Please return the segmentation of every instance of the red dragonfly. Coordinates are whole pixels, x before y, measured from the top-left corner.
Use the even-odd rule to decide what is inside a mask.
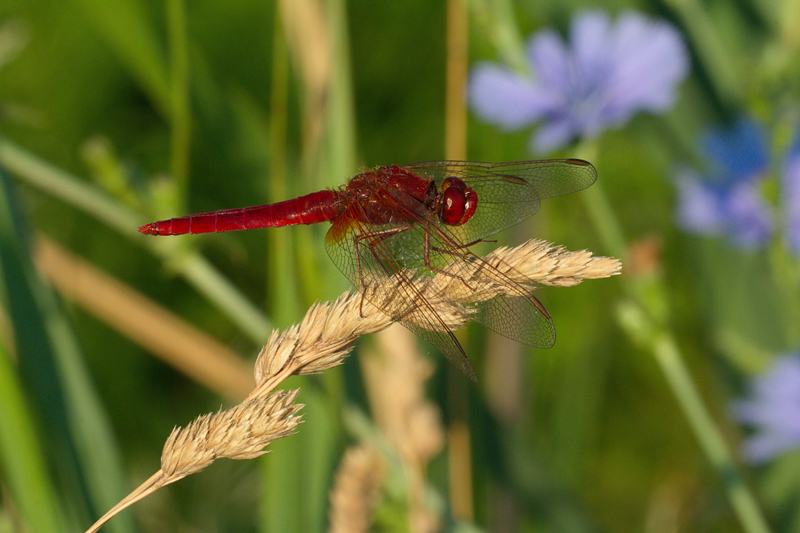
[[[361,173],[336,190],[325,190],[273,204],[198,214],[151,223],[138,228],[141,233],[152,235],[178,235],[306,224],[328,221],[332,223],[324,242],[332,260],[371,303],[434,345],[475,382],[476,374],[459,342],[413,282],[413,278],[442,272],[446,266],[451,273],[454,260],[466,264],[482,260],[469,249],[472,245],[535,214],[538,210],[542,199],[579,191],[590,186],[596,180],[596,171],[590,163],[577,158],[499,163],[449,161],[383,166]],[[549,348],[555,343],[555,331],[551,317],[542,304],[526,289],[484,262],[483,271],[488,270],[496,282],[510,287],[515,296],[500,296],[477,304],[476,320],[502,335],[536,347]],[[364,290],[377,281],[395,275],[398,282],[393,295]],[[414,321],[402,320],[408,309],[414,309]]]

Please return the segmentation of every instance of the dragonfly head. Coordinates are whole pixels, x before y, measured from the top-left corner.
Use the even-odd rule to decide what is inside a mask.
[[[467,186],[460,178],[450,177],[443,182],[437,211],[439,217],[442,222],[448,225],[461,225],[468,221],[473,215],[476,209],[477,203],[477,193]]]

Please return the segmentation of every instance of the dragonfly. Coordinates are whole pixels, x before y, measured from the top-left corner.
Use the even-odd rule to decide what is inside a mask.
[[[484,261],[470,249],[491,236],[534,215],[544,199],[583,190],[593,184],[597,176],[595,168],[588,162],[578,159],[551,159],[498,163],[443,161],[381,166],[362,172],[337,189],[320,191],[272,204],[189,215],[151,223],[140,227],[140,233],[151,235],[181,235],[328,222],[332,224],[325,237],[325,247],[334,264],[360,291],[370,303],[432,344],[471,379],[477,381],[476,373],[459,341],[430,302],[437,296],[413,281],[418,278],[440,274],[458,278],[459,266],[474,265]],[[552,318],[540,301],[527,289],[493,266],[483,262],[484,283],[500,283],[507,293],[476,304],[474,319],[497,333],[534,347],[550,348],[556,340]],[[367,290],[391,278],[391,290]],[[462,280],[467,287],[474,287],[475,280]]]

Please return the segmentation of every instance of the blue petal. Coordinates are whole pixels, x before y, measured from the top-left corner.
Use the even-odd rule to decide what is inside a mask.
[[[760,434],[751,437],[745,441],[743,452],[745,459],[752,463],[759,464],[764,463],[772,459],[779,454],[797,448],[800,443],[800,438],[781,434]]]
[[[548,151],[564,144],[576,136],[591,137],[610,127],[619,126],[639,110],[664,111],[674,103],[676,86],[686,76],[688,69],[688,56],[679,33],[666,23],[656,23],[639,14],[627,13],[614,25],[605,12],[591,11],[576,15],[571,26],[569,47],[553,30],[544,30],[534,35],[529,42],[527,52],[535,78],[527,80],[499,67],[480,65],[474,70],[470,85],[470,103],[481,118],[498,123],[508,128],[517,128],[537,120],[545,122],[532,140],[532,146],[538,151]]]
[[[783,174],[782,190],[784,215],[786,227],[785,230],[789,247],[795,255],[800,255],[800,151],[791,150],[785,166]]]
[[[509,129],[521,128],[537,120],[555,105],[553,100],[558,100],[558,96],[549,93],[533,85],[531,81],[523,78],[508,69],[486,63],[478,65],[474,70],[469,81],[468,94],[470,104],[478,116],[487,121],[492,122]]]
[[[555,91],[562,92],[568,91],[572,81],[570,70],[571,61],[563,41],[559,35],[550,30],[544,30],[534,35],[529,42],[527,53],[535,74],[537,84]]]
[[[731,127],[710,129],[704,136],[702,142],[704,150],[723,172],[737,180],[749,180],[766,170],[768,153],[765,133],[761,125],[748,118],[741,117]]]
[[[768,396],[758,397],[751,401],[741,401],[734,404],[733,413],[740,422],[757,427],[763,431],[775,433],[790,433],[794,435],[800,435],[800,401],[795,397],[787,398],[772,395]],[[793,387],[797,388],[800,383],[795,382]]]
[[[679,33],[668,23],[651,21],[637,13],[627,12],[621,16],[617,24],[611,55],[615,58],[614,64],[615,68],[608,81],[608,113],[610,121],[618,123],[627,120],[632,113],[638,110],[661,112],[670,108],[674,103],[676,86],[688,75],[689,65],[688,53]]]
[[[610,22],[606,13],[598,11],[591,11],[578,14],[573,20],[570,31],[571,42],[577,78],[575,82],[583,84],[582,91],[600,89],[605,85],[608,79],[613,58],[609,53],[611,49]]]
[[[562,116],[557,118],[551,118],[540,126],[531,140],[530,147],[533,153],[540,154],[545,154],[556,150],[566,145],[571,142],[578,132],[577,131],[572,120],[566,116]]]
[[[741,183],[732,189],[725,199],[725,208],[728,230],[734,243],[741,246],[748,247],[765,245],[773,232],[773,214],[753,183]]]
[[[699,175],[689,170],[683,170],[677,178],[678,196],[677,219],[678,225],[688,231],[701,234],[719,234],[724,224],[724,217],[719,196],[714,190],[703,183]]]
[[[755,378],[751,383],[752,395],[751,399],[734,402],[732,406],[733,415],[741,422],[752,426],[757,430],[756,434],[745,442],[744,454],[750,461],[761,462],[771,459],[781,452],[800,447],[800,359],[795,353],[778,358],[768,372]]]
[[[789,353],[776,358],[768,372],[761,375],[750,384],[754,394],[759,397],[795,401],[800,407],[800,356],[796,353]]]

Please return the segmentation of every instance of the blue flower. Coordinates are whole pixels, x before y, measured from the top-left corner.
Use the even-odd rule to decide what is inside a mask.
[[[534,75],[524,76],[506,67],[488,63],[478,64],[472,73],[468,89],[471,106],[480,118],[508,129],[519,129],[538,121],[543,121],[531,142],[533,152],[547,152],[563,146],[577,137],[594,137],[606,129],[623,125],[636,111],[664,112],[674,104],[676,86],[688,74],[689,58],[680,33],[667,23],[651,20],[635,12],[624,12],[614,25],[604,12],[584,12],[574,17],[570,31],[570,44],[565,43],[553,30],[545,30],[533,35],[526,52]]]
[[[786,238],[788,247],[797,255],[800,255],[800,134],[790,150],[783,171],[782,192],[784,216],[786,227]]]
[[[754,379],[750,385],[752,398],[735,402],[732,407],[734,416],[741,422],[756,428],[756,433],[747,439],[744,444],[744,456],[751,462],[766,462],[780,453],[800,447],[800,354],[795,353],[779,357],[767,373]]]
[[[762,183],[769,171],[767,135],[762,126],[747,118],[740,118],[731,127],[712,129],[704,134],[701,147],[709,162],[708,179],[691,169],[682,169],[677,175],[678,197],[677,220],[682,228],[693,233],[728,236],[737,246],[748,247],[762,246],[767,243],[774,232],[777,222],[774,208],[762,196]],[[800,136],[789,151],[782,170],[781,194],[787,244],[796,253],[800,254]]]

